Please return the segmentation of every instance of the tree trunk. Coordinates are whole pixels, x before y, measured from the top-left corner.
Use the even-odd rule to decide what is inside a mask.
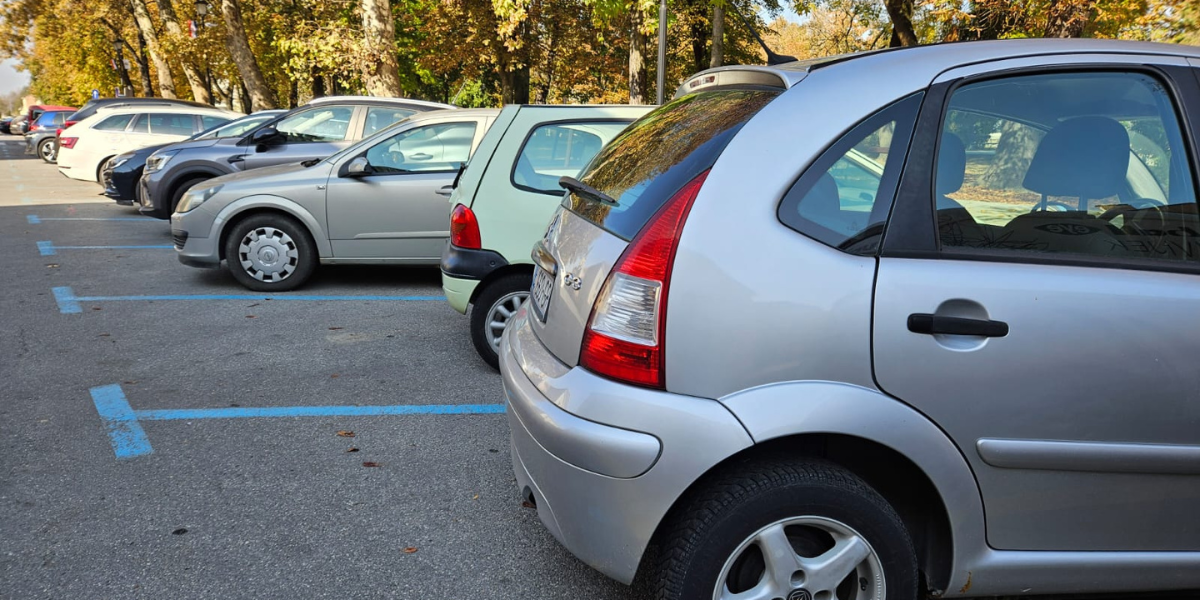
[[[1049,17],[1045,37],[1056,38],[1077,38],[1082,37],[1086,26],[1091,17],[1094,0],[1051,0],[1049,6]]]
[[[389,0],[360,0],[366,57],[363,63],[364,80],[369,95],[383,97],[399,97],[403,94],[399,77],[397,53],[395,41],[395,27]]]
[[[212,97],[206,84],[198,69],[192,64],[185,60],[181,60],[182,69],[192,91],[194,100],[207,104],[212,104]],[[158,0],[159,12],[168,33],[173,37],[182,38],[184,34],[173,7],[172,0]],[[206,30],[202,22],[198,26],[198,36],[202,38]]]
[[[530,74],[529,65],[513,69],[505,68],[500,73],[501,85],[502,104],[528,104],[530,100]]]
[[[325,77],[316,68],[312,68],[311,72],[312,84],[312,97],[314,99],[323,97],[327,95]]]
[[[689,8],[693,14],[689,28],[693,55],[693,73],[706,69],[710,61],[710,55],[708,50],[709,32],[705,22],[707,15],[707,1],[702,0],[694,6]]]
[[[176,98],[175,88],[171,71],[159,44],[153,21],[148,10],[145,0],[130,0],[138,30],[145,39],[148,52],[151,60],[154,64],[159,83],[159,92],[163,98]]]
[[[712,28],[711,57],[709,67],[714,68],[719,67],[723,65],[724,50],[724,4],[719,0],[713,9]]]
[[[918,45],[912,22],[913,14],[913,0],[885,0],[885,7],[892,25],[892,34],[889,46],[893,47]]]
[[[228,45],[231,56],[248,91],[251,108],[253,111],[277,108],[277,103],[273,92],[266,82],[261,70],[255,59],[248,41],[237,0],[221,0],[221,7],[226,29]]]
[[[139,30],[138,37],[138,41],[139,45],[136,51],[131,47],[128,48],[135,58],[134,62],[138,65],[139,78],[143,88],[143,95],[146,97],[155,97],[149,65],[146,55],[146,45],[144,37]]]
[[[1004,121],[996,150],[995,158],[979,179],[979,185],[986,188],[998,190],[1021,189],[1024,176],[1036,151],[1040,138],[1033,128],[1013,121]]]
[[[637,105],[647,104],[648,98],[648,73],[645,62],[645,58],[647,47],[647,37],[642,29],[644,22],[644,15],[636,3],[631,12],[631,30],[628,66],[629,103]]]
[[[252,95],[244,81],[238,83],[239,84],[241,103],[241,112],[248,114],[256,110],[262,110],[260,109],[255,109]]]

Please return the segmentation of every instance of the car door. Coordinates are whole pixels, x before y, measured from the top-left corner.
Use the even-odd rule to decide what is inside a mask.
[[[1024,65],[1027,69],[989,70],[934,85],[912,147],[937,148],[937,154],[915,153],[906,169],[878,265],[873,326],[875,377],[881,389],[923,412],[953,439],[974,470],[985,507],[988,545],[1006,550],[1121,551],[1200,551],[1200,371],[1195,366],[1200,340],[1200,212],[1197,205],[1193,133],[1177,116],[1182,106],[1197,106],[1196,81],[1184,68],[1144,66],[1156,59],[1107,57],[1060,65]]]
[[[321,104],[293,114],[281,120],[273,126],[281,135],[271,143],[247,144],[243,155],[229,160],[236,170],[244,170],[327,157],[352,144],[355,138],[354,133],[360,129],[357,107],[352,105]]]
[[[460,165],[467,161],[485,128],[484,118],[458,119],[405,127],[380,139],[361,154],[346,158],[346,162],[362,156],[368,161],[371,172],[358,177],[332,176],[327,189],[327,221],[334,257],[339,259],[423,262],[437,261],[449,236],[449,224],[444,197],[437,192],[452,183]]]

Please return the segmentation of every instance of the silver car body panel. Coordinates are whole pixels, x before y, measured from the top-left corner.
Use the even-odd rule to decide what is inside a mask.
[[[623,583],[632,582],[641,558],[660,520],[693,481],[724,459],[750,446],[754,442],[734,416],[717,401],[674,395],[599,379],[581,368],[570,368],[557,359],[529,331],[529,320],[534,318],[525,304],[504,332],[499,353],[505,390],[508,399],[514,470],[519,488],[533,494],[540,519],[559,541],[586,563]],[[622,432],[653,432],[663,448],[650,469],[636,478],[617,478],[590,471],[552,453],[541,441],[554,436],[561,445],[572,439],[581,447],[593,446]],[[513,338],[521,338],[520,361],[526,366],[517,365]],[[628,453],[629,445],[618,450]]]
[[[658,436],[663,456],[643,477],[615,480],[569,466],[538,445],[539,429],[512,415],[514,466],[519,483],[534,488],[543,521],[572,552],[613,577],[626,582],[640,554],[618,529],[634,524],[651,532],[658,524],[639,502],[643,496],[676,497],[700,475],[645,486],[677,451],[706,454],[688,467],[711,462],[709,438],[662,436],[679,424],[659,406],[702,406],[719,397],[757,441],[813,433],[836,433],[873,439],[902,452],[926,473],[947,505],[954,546],[945,596],[1183,589],[1200,586],[1200,522],[1195,457],[1200,444],[1200,379],[1193,363],[1200,341],[1195,314],[1200,286],[1195,275],[978,262],[858,257],[842,254],[780,225],[777,204],[813,160],[861,119],[955,71],[953,77],[1057,64],[1200,64],[1200,48],[1097,40],[1022,40],[948,45],[880,52],[807,69],[807,75],[748,121],[715,162],[685,224],[674,266],[667,309],[666,393],[624,386],[577,367],[580,340],[597,292],[625,243],[566,210],[545,241],[558,273],[548,313],[554,328],[545,328],[532,314],[507,329],[501,351],[501,368],[508,399],[537,395],[577,417]],[[967,346],[907,332],[904,316],[937,310],[945,302],[947,310],[976,311],[1012,323],[1013,335]],[[1126,332],[1129,345],[1116,344],[1108,327],[1082,327],[1078,339],[1055,339],[1060,322],[1073,318],[1067,306],[1100,306],[1101,322]],[[516,327],[531,327],[549,356],[510,343]],[[637,495],[588,494],[617,480]],[[1144,356],[1142,373],[1110,367],[1131,356]],[[567,292],[561,282],[563,272],[580,277],[584,288]],[[990,356],[992,379],[979,379],[984,354]],[[1059,409],[1046,403],[1050,393],[1068,398]],[[753,344],[739,343],[748,331],[756,333]],[[1054,388],[1036,389],[1050,375]],[[998,376],[1010,393],[996,392]],[[563,508],[587,501],[580,511]]]

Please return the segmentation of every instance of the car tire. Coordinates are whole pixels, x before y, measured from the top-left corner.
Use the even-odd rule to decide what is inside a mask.
[[[249,217],[235,224],[224,240],[224,254],[228,268],[234,279],[249,289],[262,292],[277,292],[293,290],[309,279],[315,269],[318,258],[314,243],[307,229],[294,218],[277,214],[258,214]]]
[[[52,164],[56,162],[56,151],[55,142],[53,138],[48,138],[38,143],[37,152],[44,162]]]
[[[708,481],[674,514],[651,557],[651,572],[645,574],[649,595],[658,600],[684,600],[719,598],[761,587],[765,597],[789,599],[840,598],[851,597],[864,600],[915,600],[918,596],[919,577],[915,549],[905,525],[887,501],[853,473],[837,465],[817,460],[780,459],[764,462],[742,461]],[[848,553],[841,569],[819,568],[821,562],[838,552],[837,543]],[[774,548],[777,566],[768,568],[764,546]]]
[[[526,273],[512,273],[501,277],[487,285],[479,294],[472,306],[470,318],[471,338],[477,352],[482,359],[494,369],[498,369],[498,344],[503,328],[516,310],[528,297],[531,284],[531,275]]]
[[[212,178],[206,176],[204,177],[194,177],[186,179],[176,186],[171,195],[169,204],[166,207],[166,214],[163,218],[169,219],[176,210],[183,196],[193,187]]]
[[[116,157],[114,156],[110,156],[100,161],[95,174],[96,176],[96,182],[103,185],[103,173],[107,167],[110,162]]]

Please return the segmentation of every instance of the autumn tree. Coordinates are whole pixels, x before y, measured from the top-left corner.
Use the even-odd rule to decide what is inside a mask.
[[[221,10],[225,25],[230,52],[251,100],[251,110],[271,109],[277,106],[275,95],[267,83],[251,49],[246,33],[238,0],[221,0]]]

